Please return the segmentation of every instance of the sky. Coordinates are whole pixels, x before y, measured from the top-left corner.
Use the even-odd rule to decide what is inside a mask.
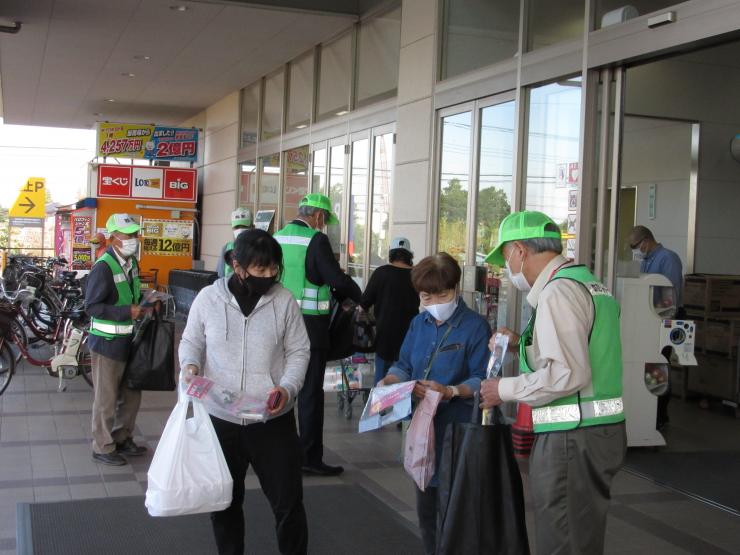
[[[0,207],[10,208],[15,200],[20,189],[29,177],[44,177],[53,201],[62,204],[69,204],[78,200],[83,196],[87,185],[87,163],[95,156],[95,130],[69,129],[28,126],[5,125],[0,117]]]

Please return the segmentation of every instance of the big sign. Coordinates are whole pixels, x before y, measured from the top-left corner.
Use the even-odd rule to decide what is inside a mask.
[[[147,124],[135,124],[99,122],[97,135],[98,157],[111,157],[156,160],[171,160],[193,162],[197,160],[198,144],[198,130],[194,128],[178,128]]]
[[[97,196],[101,198],[122,198],[179,201],[184,202],[195,202],[197,194],[197,173],[196,169],[176,168],[167,168],[140,166],[127,166],[100,164],[98,168]]]

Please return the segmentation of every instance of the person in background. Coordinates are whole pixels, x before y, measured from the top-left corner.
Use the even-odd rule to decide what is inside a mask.
[[[640,273],[662,274],[672,283],[675,293],[675,304],[677,311],[676,318],[683,318],[683,269],[681,260],[678,254],[657,242],[652,232],[647,227],[639,225],[631,229],[628,240],[633,254],[633,258],[640,261]]]
[[[439,391],[443,397],[434,418],[436,469],[439,469],[445,430],[448,425],[455,422],[470,422],[473,408],[473,398],[484,378],[489,355],[488,346],[490,327],[484,318],[466,306],[460,295],[461,268],[449,254],[443,252],[423,259],[411,270],[411,279],[424,310],[413,319],[401,347],[399,358],[378,385],[386,385],[413,380],[417,380],[414,390],[415,398],[423,398],[428,390]],[[438,505],[438,478],[436,472],[424,492],[416,487],[417,512],[425,554],[435,554]]]
[[[628,240],[633,254],[633,258],[640,261],[640,272],[659,274],[667,278],[673,285],[675,298],[656,299],[657,303],[663,306],[675,304],[676,310],[675,319],[685,319],[685,311],[683,307],[683,269],[680,257],[673,251],[664,247],[656,241],[652,231],[645,226],[637,225],[630,232]],[[667,391],[662,395],[658,396],[656,424],[656,429],[662,429],[669,423],[668,406],[671,396],[671,388],[669,379]],[[670,353],[668,349],[664,354],[670,363]]]
[[[244,554],[245,526],[243,510],[246,471],[252,466],[274,513],[279,552],[285,554],[306,554],[308,531],[303,499],[300,450],[293,407],[304,380],[310,352],[310,345],[301,313],[290,292],[278,283],[283,267],[283,255],[279,244],[266,231],[251,229],[240,234],[234,243],[233,273],[200,291],[191,308],[179,348],[179,357],[185,382],[189,382],[194,375],[203,375],[224,387],[267,399],[272,395],[279,395],[279,400],[264,423],[237,418],[210,407],[212,421],[233,479],[233,501],[228,509],[210,514],[219,554]]]
[[[304,386],[299,395],[298,404],[298,417],[300,438],[303,450],[303,472],[325,476],[339,475],[344,469],[340,466],[327,465],[323,460],[324,393],[323,384],[329,346],[329,325],[330,303],[332,293],[342,301],[348,297],[359,304],[361,297],[361,290],[354,280],[342,271],[335,257],[327,235],[320,231],[327,225],[339,224],[339,220],[332,212],[330,199],[323,194],[308,194],[299,201],[298,217],[275,234],[275,238],[280,244],[283,251],[285,270],[282,274],[281,283],[293,294],[303,315],[311,345],[311,354]]]
[[[235,209],[231,214],[231,224],[234,240],[227,242],[222,249],[217,269],[218,277],[229,277],[233,272],[233,268],[231,264],[231,257],[234,247],[234,243],[236,239],[242,231],[253,228],[253,222],[251,210],[248,208],[240,208]]]
[[[107,239],[102,232],[99,232],[89,241],[92,246],[94,257],[93,262],[97,260],[104,254],[107,249]]]
[[[401,346],[411,321],[419,312],[419,298],[411,280],[411,271],[413,264],[413,253],[408,239],[401,237],[392,238],[389,253],[389,264],[377,268],[373,273],[362,296],[360,306],[367,312],[373,306],[376,323],[375,384],[384,378],[389,368],[398,358]]]
[[[135,257],[138,247],[138,234],[140,227],[129,214],[112,214],[107,221],[106,227],[110,237],[110,246],[94,265],[88,277],[85,300],[85,309],[91,318],[89,335],[87,343],[91,356],[93,387],[92,426],[92,457],[96,462],[108,465],[124,465],[128,462],[123,456],[139,456],[146,452],[146,447],[134,444],[133,437],[136,417],[140,406],[141,391],[131,390],[125,384],[123,377],[134,331],[134,322],[150,310],[139,307],[141,286],[139,278],[139,267]]]
[[[603,554],[612,480],[622,465],[626,452],[626,438],[622,394],[622,365],[619,306],[616,300],[585,266],[574,264],[563,256],[560,228],[541,212],[525,211],[509,214],[500,225],[498,246],[487,256],[486,263],[505,268],[514,287],[526,293],[526,299],[533,309],[530,320],[521,336],[505,328],[497,330],[509,336],[509,349],[518,349],[520,370],[519,376],[487,379],[481,385],[482,407],[489,408],[508,401],[522,402],[531,405],[535,437],[529,465],[529,486],[535,519],[537,553],[544,554]]]

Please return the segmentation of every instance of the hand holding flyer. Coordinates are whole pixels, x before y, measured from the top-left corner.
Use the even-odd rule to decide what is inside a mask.
[[[199,400],[208,408],[213,409],[215,413],[227,414],[233,417],[264,422],[268,415],[268,400],[254,397],[245,392],[228,389],[207,378],[200,376],[194,376],[191,381],[186,391],[186,395]]]
[[[360,419],[359,432],[364,432],[376,429],[404,418],[411,413],[411,395],[416,382],[410,381],[384,386],[379,386],[372,389]]]

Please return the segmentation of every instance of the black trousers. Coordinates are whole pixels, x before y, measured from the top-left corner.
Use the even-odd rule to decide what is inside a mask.
[[[417,507],[417,513],[424,551],[425,555],[434,555],[436,548],[436,539],[438,520],[438,487],[428,487],[422,492],[419,488],[415,486]]]
[[[224,555],[240,555],[244,554],[245,526],[242,506],[245,492],[244,480],[248,468],[251,463],[274,513],[278,546],[281,554],[307,554],[308,528],[303,502],[302,477],[300,463],[300,448],[296,432],[294,414],[290,412],[265,423],[259,423],[243,426],[212,417],[212,421],[233,479],[233,499],[230,508],[210,514],[219,554]]]
[[[301,447],[303,452],[303,463],[307,465],[319,465],[323,460],[324,395],[323,386],[327,357],[327,350],[312,350],[310,352],[310,358],[304,384],[298,396],[298,417]]]

